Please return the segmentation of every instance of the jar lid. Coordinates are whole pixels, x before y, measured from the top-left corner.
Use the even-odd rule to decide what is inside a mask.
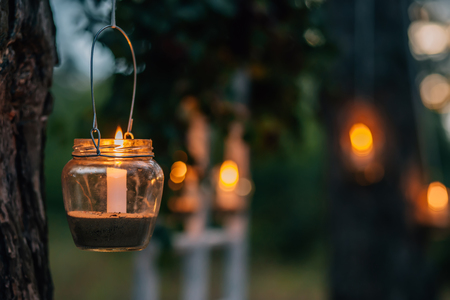
[[[121,140],[111,139],[101,139],[99,147],[100,155],[97,153],[97,149],[91,139],[75,139],[73,149],[72,156],[77,157],[89,157],[100,156],[124,158],[141,157],[152,157],[154,156],[152,144],[152,139],[125,139]]]

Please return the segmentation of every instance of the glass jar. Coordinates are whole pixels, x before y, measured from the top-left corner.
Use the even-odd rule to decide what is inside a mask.
[[[70,229],[75,243],[78,248],[85,250],[107,252],[116,252],[140,250],[144,249],[148,244],[153,232],[161,201],[164,177],[162,169],[153,159],[152,140],[136,139],[115,140],[111,139],[101,139],[99,148],[103,156],[96,156],[97,151],[91,139],[74,139],[73,159],[68,162],[62,171],[62,180],[64,204]]]

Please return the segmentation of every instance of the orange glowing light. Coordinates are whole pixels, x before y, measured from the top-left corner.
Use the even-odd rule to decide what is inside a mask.
[[[353,152],[359,156],[363,156],[368,155],[372,151],[373,147],[373,139],[372,134],[369,128],[365,125],[361,123],[357,123],[352,126],[349,132],[350,139],[352,147]]]
[[[123,134],[122,130],[120,126],[118,126],[116,131],[115,138],[113,139],[119,140],[123,139]]]
[[[116,144],[122,146],[123,146],[124,141],[123,140],[123,134],[122,130],[120,126],[118,126],[116,130],[115,136],[114,141],[115,139],[114,144]]]
[[[174,163],[171,168],[170,178],[172,182],[176,183],[180,183],[184,181],[187,171],[187,167],[185,163],[181,161],[178,161]]]
[[[185,163],[181,161],[177,161],[172,165],[171,172],[174,176],[179,177],[183,177],[185,176],[187,171],[187,167]]]
[[[236,163],[230,160],[228,160],[222,163],[220,170],[220,175],[219,186],[224,190],[230,191],[234,190],[239,180],[239,174],[238,167]]]
[[[427,199],[428,205],[431,209],[436,210],[441,210],[445,209],[448,205],[448,193],[447,189],[442,183],[438,182],[434,182],[429,185],[427,192]]]

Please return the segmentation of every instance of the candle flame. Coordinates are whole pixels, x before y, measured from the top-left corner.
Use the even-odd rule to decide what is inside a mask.
[[[123,134],[122,130],[120,126],[118,126],[116,131],[115,138],[113,139],[119,140],[123,139]]]
[[[120,126],[118,126],[116,132],[114,140],[114,144],[119,145],[121,147],[123,147],[124,142],[123,139],[123,134],[122,130]]]

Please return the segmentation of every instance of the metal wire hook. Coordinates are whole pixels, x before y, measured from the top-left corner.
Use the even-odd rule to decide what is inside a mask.
[[[96,149],[97,153],[97,155],[101,155],[100,146],[101,135],[99,130],[97,129],[99,128],[92,128],[90,132],[91,138]],[[98,135],[97,139],[97,142],[95,141],[94,134],[96,131]]]
[[[93,127],[91,131],[91,136],[94,131],[97,131],[100,137],[100,132],[98,128],[97,116],[96,111],[94,94],[93,77],[93,63],[95,44],[98,39],[99,35],[105,30],[109,28],[116,29],[121,32],[126,39],[129,45],[131,52],[133,61],[134,77],[132,100],[127,129],[127,131],[124,136],[124,140],[128,135],[131,139],[135,139],[132,133],[131,133],[133,122],[132,116],[134,108],[135,97],[136,93],[136,87],[137,75],[136,60],[134,50],[130,40],[126,33],[119,27],[115,25],[115,0],[113,0],[113,9],[111,20],[112,18],[112,25],[108,25],[100,29],[96,34],[94,38],[91,51],[90,70],[90,76],[91,96],[93,111]]]
[[[90,78],[91,96],[93,112],[93,126],[90,132],[90,135],[95,148],[96,148],[96,154],[78,155],[71,155],[74,157],[96,157],[100,156],[110,158],[116,158],[116,155],[107,155],[101,154],[100,146],[101,136],[100,130],[98,128],[97,116],[96,111],[94,94],[93,77],[93,64],[95,44],[98,39],[99,35],[105,30],[109,28],[116,29],[121,32],[126,39],[130,48],[133,61],[134,77],[132,100],[127,129],[127,131],[124,135],[124,139],[130,136],[130,139],[134,139],[134,136],[131,132],[133,123],[132,114],[133,114],[136,91],[137,72],[135,55],[133,47],[129,38],[127,35],[120,27],[116,26],[115,14],[116,6],[116,0],[112,0],[111,25],[108,25],[102,28],[97,32],[95,36],[92,44],[90,64]],[[120,158],[152,157],[155,155],[149,154],[147,155],[132,155],[120,156]],[[97,132],[97,139],[93,136]]]

